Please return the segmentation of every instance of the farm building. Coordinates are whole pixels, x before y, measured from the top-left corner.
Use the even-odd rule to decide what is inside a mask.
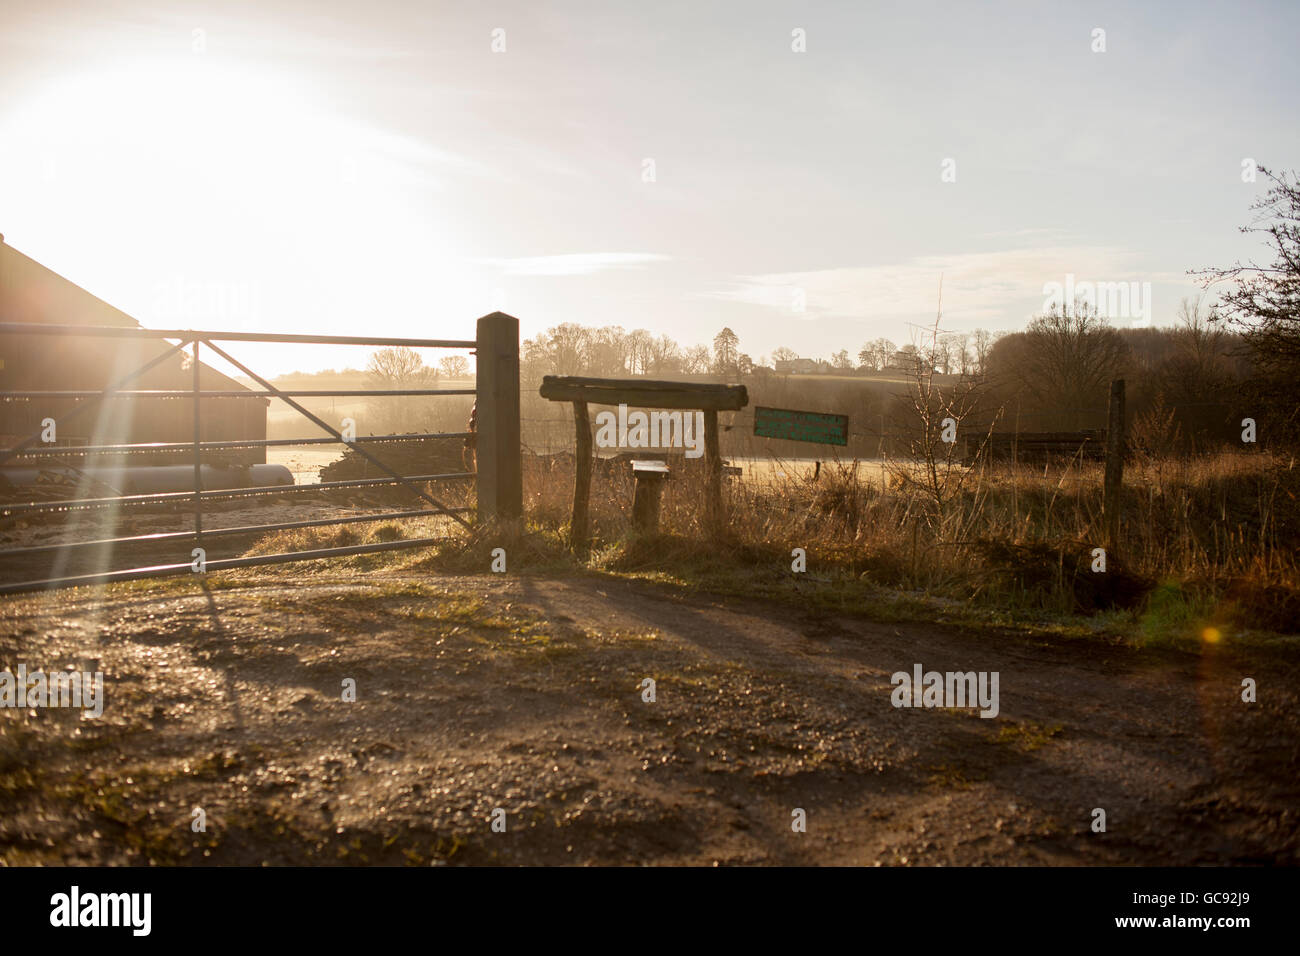
[[[73,418],[65,417],[82,398],[0,398],[0,448],[8,447],[40,430],[42,419],[53,418],[57,425],[57,444],[66,446],[193,441],[193,400],[189,398],[113,398]],[[170,348],[164,339],[0,334],[0,391],[45,390],[97,390],[117,382]],[[0,235],[0,323],[140,327],[139,322],[5,243]],[[200,401],[201,436],[202,441],[265,440],[268,399],[251,393],[245,397],[210,397]],[[178,353],[123,386],[130,389],[190,389],[194,382],[188,356]],[[249,391],[244,385],[206,365],[200,365],[200,386],[206,390]],[[232,451],[223,457],[246,464],[265,462],[265,448]]]
[[[792,360],[775,360],[774,364],[776,372],[780,374],[813,374],[821,370],[819,360],[803,358],[797,358]]]

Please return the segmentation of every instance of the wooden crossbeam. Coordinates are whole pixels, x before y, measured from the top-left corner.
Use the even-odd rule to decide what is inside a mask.
[[[582,401],[591,404],[615,405],[624,404],[643,408],[698,409],[706,411],[736,411],[748,405],[747,388],[740,385],[589,378],[570,376],[545,376],[540,387],[540,396],[553,401]]]

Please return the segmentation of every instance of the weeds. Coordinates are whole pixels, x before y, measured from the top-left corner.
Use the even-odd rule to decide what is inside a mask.
[[[675,471],[664,492],[659,536],[636,536],[630,523],[631,477],[617,472],[593,480],[591,506],[593,533],[589,567],[610,572],[648,574],[658,571],[711,586],[718,583],[776,597],[815,581],[852,582],[996,608],[1064,614],[1130,613],[1149,641],[1195,638],[1203,622],[1300,634],[1300,473],[1292,461],[1254,452],[1193,459],[1141,459],[1127,477],[1119,547],[1106,555],[1106,572],[1093,572],[1094,548],[1102,546],[1102,469],[1100,464],[1074,460],[1045,468],[1007,465],[972,467],[937,516],[926,483],[901,481],[873,462],[833,461],[818,469],[781,462],[746,462],[746,477],[727,484],[729,523],[719,537],[703,527],[703,463],[687,461]],[[557,561],[569,512],[573,479],[541,465],[524,471],[531,534]],[[808,575],[790,573],[793,548],[807,551]],[[1185,612],[1169,595],[1181,594]]]

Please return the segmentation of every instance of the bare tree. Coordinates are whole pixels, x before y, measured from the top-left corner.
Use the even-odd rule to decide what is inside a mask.
[[[954,385],[940,385],[935,382],[936,364],[928,358],[934,356],[938,346],[940,317],[936,316],[934,329],[923,336],[919,344],[905,346],[902,350],[912,357],[907,368],[908,387],[904,425],[911,434],[904,460],[888,459],[886,466],[894,480],[905,487],[912,487],[920,491],[928,505],[925,519],[939,536],[960,537],[960,521],[950,523],[947,505],[960,492],[971,472],[964,467],[965,451],[978,458],[1001,414],[1001,408],[989,415],[985,409],[991,390],[980,380],[962,377]],[[988,419],[982,426],[980,416]]]
[[[439,369],[442,375],[450,379],[458,379],[467,377],[469,372],[469,364],[466,356],[456,355],[443,356],[439,361]]]
[[[410,348],[403,346],[377,350],[370,355],[366,368],[368,380],[375,389],[390,389],[408,387],[419,387],[418,383],[423,383],[436,375],[433,370],[426,366],[420,354]]]
[[[972,352],[973,374],[982,377],[987,374],[987,366],[989,353],[994,343],[998,339],[998,334],[982,329],[978,329],[973,333],[971,348]]]
[[[1179,325],[1166,335],[1172,340],[1172,353],[1154,365],[1146,375],[1156,399],[1150,412],[1141,418],[1143,428],[1134,431],[1147,451],[1168,455],[1177,449],[1202,450],[1218,436],[1222,436],[1231,402],[1215,405],[1213,396],[1227,398],[1234,393],[1234,373],[1231,365],[1229,336],[1213,307],[1205,310],[1200,297],[1181,301],[1179,312]]]
[[[909,373],[924,371],[928,367],[933,373],[933,367],[924,351],[917,344],[910,343],[902,346],[896,353],[901,357],[903,368]]]
[[[634,375],[639,374],[646,374],[652,359],[651,355],[655,338],[646,329],[636,329],[626,335],[627,372]]]
[[[548,330],[541,347],[548,374],[567,375],[576,375],[588,370],[594,337],[593,330],[573,323],[565,323]]]
[[[404,346],[377,350],[371,354],[366,367],[367,387],[376,390],[403,390],[428,388],[437,380],[437,372],[425,364],[418,352]],[[423,411],[417,398],[408,396],[381,396],[367,401],[365,431],[371,434],[406,433],[418,430]]]
[[[588,374],[599,376],[619,376],[626,372],[629,360],[629,351],[626,332],[619,326],[609,326],[591,330],[586,345],[585,363],[583,370]]]
[[[871,343],[871,348],[874,355],[874,363],[877,370],[883,370],[888,367],[898,349],[892,341],[885,338],[878,338]]]
[[[1278,174],[1259,166],[1271,187],[1252,205],[1254,221],[1239,231],[1265,235],[1273,260],[1265,266],[1252,260],[1225,268],[1199,270],[1205,288],[1220,283],[1231,283],[1233,287],[1220,295],[1220,314],[1240,329],[1257,370],[1250,386],[1255,398],[1272,413],[1274,435],[1300,434],[1300,405],[1295,400],[1295,383],[1300,377],[1300,180],[1295,172]]]
[[[950,333],[941,337],[941,342],[945,350],[945,362],[941,365],[941,369],[946,369],[945,374],[957,374],[966,375],[970,373],[972,362],[970,354],[970,333]]]
[[[1204,309],[1201,295],[1193,299],[1185,298],[1180,302],[1178,323],[1173,335],[1178,352],[1203,367],[1219,363],[1228,352],[1227,333],[1216,306],[1211,305],[1208,309]]]
[[[1236,285],[1221,296],[1221,312],[1224,317],[1239,325],[1261,364],[1272,370],[1294,375],[1300,368],[1300,183],[1295,172],[1279,175],[1264,167],[1259,169],[1272,184],[1266,194],[1251,206],[1256,213],[1253,224],[1239,228],[1241,232],[1267,235],[1274,261],[1262,266],[1252,260],[1244,264],[1239,261],[1228,268],[1199,270],[1198,274],[1206,286],[1227,281]]]
[[[683,361],[684,371],[688,374],[702,374],[708,371],[710,366],[710,352],[708,346],[700,344],[688,348],[684,354]]]
[[[929,363],[939,374],[948,375],[952,373],[954,362],[953,340],[950,334],[932,336],[928,351]]]
[[[1013,384],[1032,396],[1041,407],[1055,411],[1073,427],[1078,427],[1091,411],[1104,406],[1109,382],[1121,374],[1130,351],[1124,339],[1099,316],[1095,307],[1076,305],[1073,310],[1061,305],[1033,319],[1015,344],[1021,347],[1004,350],[1010,360],[1008,372]]]
[[[682,370],[683,359],[680,348],[676,342],[665,334],[651,340],[646,346],[647,364],[646,372],[658,375],[678,373]]]

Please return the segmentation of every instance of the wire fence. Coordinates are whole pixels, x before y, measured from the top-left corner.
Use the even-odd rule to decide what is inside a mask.
[[[876,458],[905,453],[920,434],[919,430],[900,425],[896,413],[887,412],[862,415],[848,414],[847,446],[824,446],[757,437],[752,434],[754,423],[753,404],[765,404],[751,401],[751,407],[738,412],[719,412],[719,428],[724,440],[724,453],[746,458],[834,458],[859,456]],[[970,430],[984,433],[996,419],[998,433],[1033,434],[1038,421],[1059,421],[1066,416],[1093,416],[1097,427],[1091,430],[1104,433],[1108,408],[1104,406],[1058,406],[1025,410],[1001,408],[996,416],[985,413]],[[526,414],[521,419],[525,449],[540,456],[571,452],[576,448],[573,417],[558,409],[556,415]],[[1220,401],[1166,402],[1160,406],[1167,410],[1217,408],[1227,410],[1235,407],[1233,403]],[[597,456],[613,456],[630,449],[596,447]],[[822,402],[816,402],[818,412],[841,413]],[[1056,429],[1081,432],[1089,429]]]

